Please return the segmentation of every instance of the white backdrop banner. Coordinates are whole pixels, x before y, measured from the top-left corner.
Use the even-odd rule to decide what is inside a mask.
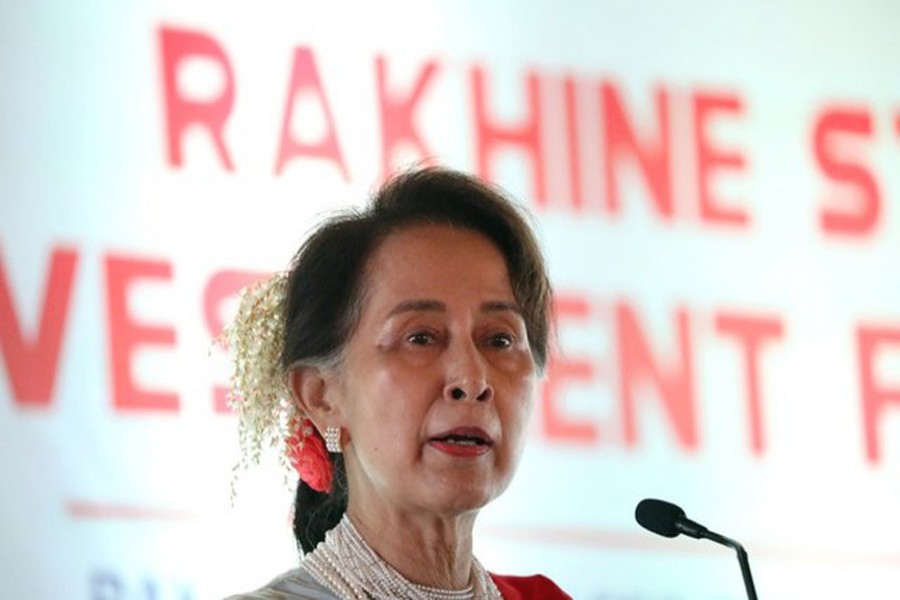
[[[230,504],[231,469],[237,458],[236,422],[223,400],[228,361],[211,342],[234,309],[239,287],[284,267],[314,224],[334,210],[361,203],[389,173],[414,163],[440,163],[476,173],[507,188],[532,211],[556,286],[557,349],[538,400],[524,463],[509,492],[482,512],[476,550],[488,568],[501,573],[545,572],[576,597],[598,600],[740,599],[745,594],[733,552],[704,541],[656,538],[633,523],[634,504],[646,496],[677,501],[695,519],[746,544],[761,598],[896,599],[900,585],[900,83],[891,66],[900,64],[900,8],[889,2],[453,2],[80,2],[0,3],[0,132],[0,478],[0,597],[33,599],[194,600],[252,589],[297,562],[288,522],[292,493],[272,463],[239,479],[235,504]]]

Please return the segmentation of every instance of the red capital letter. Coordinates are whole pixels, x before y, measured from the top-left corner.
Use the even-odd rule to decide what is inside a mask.
[[[585,359],[575,359],[557,354],[551,357],[547,378],[543,387],[542,401],[544,434],[551,439],[584,443],[596,442],[598,435],[597,426],[592,422],[567,418],[560,410],[560,391],[567,381],[589,382],[595,377],[595,371],[591,362]],[[589,317],[589,307],[584,298],[575,296],[563,297],[558,296],[554,301],[555,314],[560,321],[564,318],[571,318],[584,323]]]
[[[382,148],[382,178],[387,179],[394,168],[396,155],[399,150],[409,150],[411,146],[421,159],[430,159],[432,154],[415,127],[413,118],[415,110],[425,90],[438,68],[437,61],[429,61],[421,71],[411,93],[405,97],[388,94],[387,85],[387,66],[385,58],[380,56],[376,59],[377,87],[381,118]]]
[[[618,174],[622,158],[633,157],[643,174],[658,214],[666,220],[672,220],[674,213],[670,163],[670,137],[668,95],[664,88],[658,89],[655,95],[659,132],[656,140],[646,140],[641,144],[626,116],[618,91],[611,83],[604,83],[600,88],[603,126],[603,169],[607,210],[612,214],[617,214],[620,209]]]
[[[678,349],[670,368],[666,371],[656,362],[632,308],[624,303],[618,303],[615,308],[618,340],[620,399],[622,403],[622,411],[625,442],[632,446],[636,444],[638,436],[636,429],[636,405],[635,391],[648,381],[657,388],[679,444],[685,449],[693,450],[699,447],[694,399],[691,342],[688,314],[683,308],[676,312],[677,339]]]
[[[219,336],[223,329],[225,324],[220,311],[225,300],[232,298],[238,293],[240,289],[261,279],[266,275],[259,273],[226,270],[214,274],[210,279],[204,291],[203,301],[205,322],[211,338],[214,339]],[[227,388],[223,386],[213,386],[213,404],[215,412],[224,413],[231,413],[227,400]]]
[[[199,125],[205,127],[212,138],[219,156],[227,170],[233,170],[233,164],[224,141],[223,129],[234,102],[234,79],[231,66],[222,48],[216,40],[204,33],[161,27],[160,32],[160,44],[161,48],[169,163],[177,167],[183,164],[182,137],[190,125]],[[218,97],[208,101],[191,100],[182,96],[178,88],[178,68],[181,63],[195,58],[203,58],[219,65],[224,76],[224,86]]]
[[[583,208],[583,186],[581,170],[581,156],[580,143],[581,127],[578,117],[578,104],[577,100],[578,88],[576,79],[568,75],[564,80],[564,93],[565,129],[567,145],[567,156],[569,168],[569,188],[572,208],[576,214]]]
[[[830,200],[830,207],[823,208],[820,214],[820,226],[825,233],[854,236],[861,236],[870,232],[878,223],[881,206],[880,191],[874,174],[868,167],[860,153],[862,142],[872,137],[872,117],[866,109],[858,108],[835,107],[825,110],[815,123],[813,144],[816,162],[826,176],[845,189],[843,194],[834,194]]]
[[[18,318],[13,299],[12,289],[0,259],[0,347],[8,375],[14,400],[21,406],[49,407],[57,376],[62,338],[65,330],[78,255],[74,249],[53,249],[49,273],[46,282],[42,308],[36,334],[29,340]]]
[[[110,360],[113,390],[113,406],[120,411],[145,410],[178,411],[179,401],[177,394],[170,392],[142,390],[136,387],[131,370],[131,358],[140,345],[174,346],[176,339],[175,332],[171,327],[143,325],[133,322],[128,314],[127,295],[129,286],[136,280],[144,279],[171,280],[171,265],[165,262],[149,261],[109,255],[105,259]]]
[[[526,80],[527,100],[527,114],[519,126],[502,126],[493,122],[488,114],[486,95],[488,86],[483,69],[477,66],[472,69],[472,78],[475,112],[476,156],[479,177],[492,180],[491,159],[496,151],[503,146],[520,147],[531,159],[534,195],[538,205],[547,203],[545,169],[541,121],[540,79],[536,73],[529,73]]]
[[[894,404],[896,408],[900,408],[900,382],[898,378],[896,387],[890,388],[876,381],[875,366],[878,351],[887,349],[887,345],[893,345],[896,352],[900,353],[900,328],[891,329],[882,327],[860,327],[857,332],[857,340],[863,420],[863,431],[867,457],[870,462],[877,463],[881,456],[880,439],[878,425],[882,417],[882,411],[890,404]]]
[[[697,176],[701,220],[708,222],[747,227],[749,219],[747,213],[741,209],[724,207],[711,191],[711,181],[717,174],[726,169],[734,171],[743,171],[747,163],[743,154],[735,150],[726,150],[713,146],[707,134],[707,123],[714,114],[729,113],[739,117],[743,112],[743,105],[740,98],[735,95],[701,93],[695,95],[693,104],[694,110],[694,134],[696,146]]]
[[[295,50],[291,80],[288,90],[284,117],[282,123],[278,154],[274,174],[279,175],[288,161],[301,156],[331,161],[338,167],[345,181],[349,179],[349,174],[340,149],[333,117],[327,98],[324,92],[312,52],[309,48],[302,47]],[[302,141],[293,136],[292,120],[295,103],[299,100],[310,101],[314,98],[318,104],[326,127],[320,141]]]
[[[745,378],[748,392],[747,403],[749,413],[751,449],[758,455],[762,453],[765,446],[762,409],[762,403],[759,380],[759,355],[762,344],[769,338],[780,339],[783,334],[783,324],[777,317],[755,317],[733,313],[722,313],[716,316],[715,325],[718,332],[724,335],[733,337],[743,350]]]

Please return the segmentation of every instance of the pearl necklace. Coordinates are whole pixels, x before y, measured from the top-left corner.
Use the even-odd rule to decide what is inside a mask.
[[[315,580],[342,599],[355,600],[393,600],[400,598],[415,600],[502,600],[501,594],[481,564],[473,556],[471,585],[463,590],[448,590],[421,585],[410,581],[380,557],[367,543],[345,514],[340,523],[327,533],[324,541],[303,558],[301,565]]]

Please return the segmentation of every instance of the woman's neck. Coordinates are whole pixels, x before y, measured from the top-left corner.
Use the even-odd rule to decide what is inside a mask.
[[[407,579],[417,584],[444,589],[463,589],[470,585],[472,566],[472,530],[474,525],[475,513],[446,517],[420,513],[409,513],[398,510],[379,510],[375,507],[359,510],[352,506],[348,508],[348,515],[358,531],[377,554]]]

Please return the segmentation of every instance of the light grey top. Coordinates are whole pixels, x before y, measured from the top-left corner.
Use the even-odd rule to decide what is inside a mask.
[[[280,575],[265,586],[253,592],[231,596],[225,600],[339,600],[341,599],[314,580],[310,574],[301,567],[297,567]]]

